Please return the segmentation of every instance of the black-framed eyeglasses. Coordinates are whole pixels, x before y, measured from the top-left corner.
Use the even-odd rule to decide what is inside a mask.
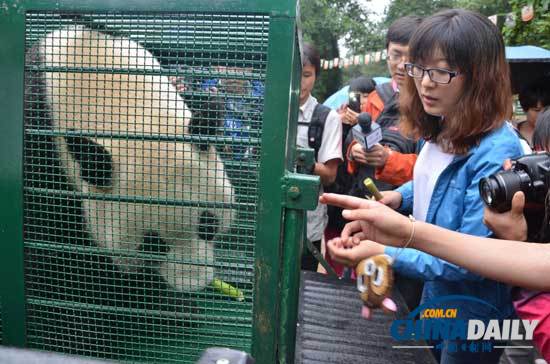
[[[421,66],[411,63],[406,63],[405,66],[406,71],[409,76],[414,78],[421,79],[423,78],[425,73],[427,72],[430,79],[432,81],[439,84],[449,84],[453,78],[459,75],[459,72],[446,70],[441,68],[425,68]]]

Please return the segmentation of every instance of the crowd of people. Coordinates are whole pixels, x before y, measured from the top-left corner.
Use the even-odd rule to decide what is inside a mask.
[[[366,76],[351,81],[350,91],[359,94],[360,106],[344,105],[337,110],[324,110],[310,93],[320,70],[319,55],[312,45],[303,46],[299,123],[297,145],[315,148],[316,162],[311,173],[320,176],[322,187],[320,203],[316,210],[308,213],[307,237],[321,252],[338,275],[353,277],[353,268],[363,259],[380,254],[392,256],[397,286],[411,307],[438,297],[450,295],[471,296],[498,309],[500,318],[487,305],[474,302],[452,302],[459,319],[478,320],[521,318],[539,320],[533,341],[545,360],[550,360],[550,247],[549,224],[550,198],[538,202],[546,207],[540,217],[537,234],[531,234],[524,213],[526,196],[521,192],[514,194],[509,212],[498,212],[485,206],[479,190],[479,181],[500,171],[511,161],[534,151],[550,151],[550,83],[544,82],[525,86],[518,96],[527,119],[517,124],[511,122],[513,98],[503,39],[497,27],[481,14],[461,9],[440,11],[423,19],[413,16],[401,17],[389,27],[386,38],[387,62],[392,82],[378,85]],[[538,354],[532,351],[495,349],[489,352],[454,351],[444,340],[433,353],[441,363],[533,363]],[[375,144],[367,147],[355,135],[365,122],[380,128],[381,136]],[[377,202],[368,199],[370,194],[362,182],[368,177],[372,178],[384,197]],[[301,268],[322,271],[312,253],[305,251]],[[529,244],[524,241],[533,236],[539,240]],[[545,189],[550,181],[549,169]],[[404,250],[404,241],[411,244]]]

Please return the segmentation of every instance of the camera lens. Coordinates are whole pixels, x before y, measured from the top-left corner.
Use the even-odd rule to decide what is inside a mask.
[[[480,180],[479,187],[480,195],[486,205],[500,212],[508,211],[510,208],[513,195],[519,191],[526,191],[530,185],[530,179],[528,174],[523,171],[510,170],[510,171],[501,172],[489,177]]]
[[[489,206],[491,206],[495,200],[495,191],[498,190],[498,183],[493,179],[489,178],[485,178],[480,181],[480,194],[484,202]]]

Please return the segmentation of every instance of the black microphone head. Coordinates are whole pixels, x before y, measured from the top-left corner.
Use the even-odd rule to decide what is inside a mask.
[[[371,132],[372,124],[372,118],[370,114],[365,112],[358,114],[357,120],[358,118],[358,123],[362,129],[363,133],[369,133]]]

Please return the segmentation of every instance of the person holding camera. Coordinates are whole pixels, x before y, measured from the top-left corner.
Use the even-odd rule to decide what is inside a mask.
[[[550,185],[550,155],[545,153],[524,157],[512,163],[507,161],[504,168],[511,171],[502,173],[498,178],[500,182],[495,184],[497,178],[488,178],[486,184],[479,187],[487,191],[484,201],[494,208],[486,208],[484,214],[484,222],[499,238],[507,240],[524,241],[533,241],[539,243],[550,243],[550,202],[548,192]],[[546,351],[546,359],[550,361],[550,338],[543,339],[541,332],[550,332],[550,295],[542,292],[516,288],[512,292],[515,310],[521,319],[536,319],[543,323],[536,331],[535,340],[539,348]],[[500,361],[501,364],[532,363],[538,358],[538,353],[527,348],[531,343],[524,341],[510,341]],[[538,113],[535,129],[532,136],[533,147],[538,151],[550,151],[550,108],[547,107]],[[528,184],[516,184],[518,180],[532,181]],[[511,201],[502,200],[501,195],[508,198],[512,195]],[[522,191],[514,193],[517,187],[522,187]],[[510,192],[504,194],[503,189]],[[545,321],[548,325],[544,326]]]
[[[478,186],[480,179],[501,169],[504,160],[522,156],[522,147],[516,134],[510,125],[505,122],[511,99],[509,69],[506,63],[502,37],[495,25],[481,15],[467,10],[455,9],[443,11],[424,19],[412,36],[409,46],[409,61],[406,66],[408,77],[400,91],[400,109],[405,130],[420,140],[423,145],[414,168],[414,179],[394,191],[386,191],[381,202],[404,213],[411,213],[416,220],[429,222],[442,227],[472,235],[489,236],[491,231],[482,223],[483,205]],[[457,309],[459,319],[505,319],[513,313],[509,288],[502,284],[479,276],[433,256],[411,249],[399,249],[369,242],[360,245],[363,257],[385,253],[396,258],[393,264],[395,272],[425,281],[422,302],[449,295],[466,295],[485,301],[499,310],[501,317],[493,317],[495,313],[482,304],[458,302],[452,306]],[[500,355],[499,349],[489,353],[453,352],[447,348],[449,343],[447,339],[441,343],[441,363],[497,363]],[[336,260],[340,259],[341,250],[332,249],[330,253]]]
[[[342,122],[345,125],[353,126],[357,124],[357,117],[362,112],[366,112],[367,102],[369,95],[375,90],[376,82],[371,78],[364,76],[360,76],[351,80],[348,91],[348,103],[341,106],[338,111],[341,116]]]
[[[504,169],[511,172],[505,172],[483,179],[480,184],[480,189],[484,201],[491,209],[485,209],[484,222],[498,237],[509,240],[546,242],[550,240],[550,231],[541,218],[544,216],[548,217],[546,202],[547,188],[550,181],[550,161],[547,157],[547,153],[530,155],[512,162],[508,160],[504,162]],[[534,132],[532,137],[534,150],[538,152],[550,152],[550,107],[546,107],[538,115]],[[520,191],[512,196],[509,194],[518,186],[522,188],[531,187],[527,190],[528,208],[524,210],[526,202],[526,195]]]

